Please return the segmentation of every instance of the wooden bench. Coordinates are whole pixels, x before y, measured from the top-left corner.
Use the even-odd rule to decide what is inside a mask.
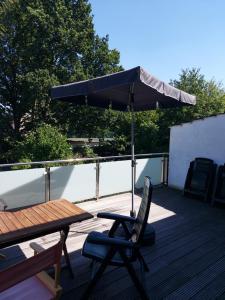
[[[73,277],[73,274],[66,246],[66,241],[69,231],[69,226],[74,223],[83,221],[93,217],[94,216],[65,199],[60,199],[58,200],[51,201],[15,211],[0,211],[0,249],[19,243],[52,233],[59,231],[63,231],[65,235],[65,241],[63,245],[63,249],[66,263]]]

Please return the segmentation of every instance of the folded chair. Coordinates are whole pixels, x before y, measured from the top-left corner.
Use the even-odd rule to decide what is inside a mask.
[[[217,165],[213,162],[213,160],[205,158],[195,158],[195,160],[191,162],[188,171],[185,183],[184,190],[184,195],[190,195],[198,197],[203,199],[207,202],[211,197],[212,193],[215,174]]]
[[[109,235],[93,231],[87,237],[82,250],[82,255],[91,259],[95,262],[99,262],[100,265],[93,275],[92,279],[83,296],[82,299],[87,299],[98,281],[108,265],[114,266],[125,267],[139,292],[142,299],[148,299],[147,294],[133,267],[132,263],[139,261],[142,270],[148,271],[148,268],[140,252],[141,245],[144,233],[148,218],[151,203],[152,189],[152,185],[149,177],[145,177],[145,180],[143,194],[143,199],[138,214],[137,219],[134,219],[134,224],[131,236],[127,235],[128,238],[121,238],[113,236],[113,232],[116,227],[114,224],[114,229],[111,229]],[[130,221],[130,217],[128,217],[127,221]],[[126,220],[125,216],[123,220]]]
[[[216,179],[215,185],[214,192],[212,200],[212,204],[213,206],[215,202],[218,202],[225,203],[225,164],[220,166],[219,166],[217,174]]]
[[[62,289],[59,284],[62,249],[64,241],[64,236],[62,233],[61,237],[60,242],[53,246],[45,250],[39,245],[35,243],[30,244],[31,248],[34,249],[34,256],[13,266],[12,266],[7,269],[0,272],[0,300],[10,300],[14,299],[19,300],[27,300],[38,299],[42,300],[53,299],[59,299]],[[55,269],[55,278],[50,277],[44,270],[54,265]]]

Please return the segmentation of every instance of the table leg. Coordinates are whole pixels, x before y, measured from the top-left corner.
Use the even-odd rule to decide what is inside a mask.
[[[63,250],[66,263],[67,266],[69,270],[71,277],[74,278],[74,276],[70,261],[66,245],[66,241],[68,236],[69,230],[69,226],[68,226],[63,229],[62,230],[65,236],[65,240],[63,246]]]

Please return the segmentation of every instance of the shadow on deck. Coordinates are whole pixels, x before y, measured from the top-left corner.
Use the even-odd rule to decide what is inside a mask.
[[[181,192],[166,188],[154,189],[153,200],[149,220],[156,229],[156,242],[154,246],[143,248],[142,252],[150,268],[150,272],[146,274],[146,286],[150,299],[225,299],[225,208],[212,207],[207,203],[183,197]],[[62,271],[62,284],[64,291],[62,299],[79,299],[86,287],[90,278],[89,260],[80,255],[80,250],[88,232],[93,230],[104,231],[110,228],[111,221],[94,218],[72,226],[67,243],[73,267],[75,278],[71,279],[66,269]],[[139,296],[125,269],[113,268],[108,268],[94,291],[92,299],[139,299]],[[130,210],[130,194],[122,194],[80,204],[81,207],[95,215],[101,211],[115,212],[128,215]],[[0,264],[1,269],[18,261],[24,259],[24,254],[29,257],[32,253],[28,242],[3,250],[8,258]],[[47,248],[58,240],[58,234],[52,234],[36,240]],[[137,209],[141,199],[136,195],[135,204]]]

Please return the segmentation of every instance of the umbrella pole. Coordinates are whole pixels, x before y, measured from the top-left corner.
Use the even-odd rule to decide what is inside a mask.
[[[131,102],[130,102],[131,120],[131,175],[132,193],[132,203],[130,214],[130,216],[134,217],[136,213],[135,214],[134,205],[134,196],[135,178],[135,164],[134,147],[134,110],[133,106],[134,102],[134,95],[132,92],[130,96]]]

